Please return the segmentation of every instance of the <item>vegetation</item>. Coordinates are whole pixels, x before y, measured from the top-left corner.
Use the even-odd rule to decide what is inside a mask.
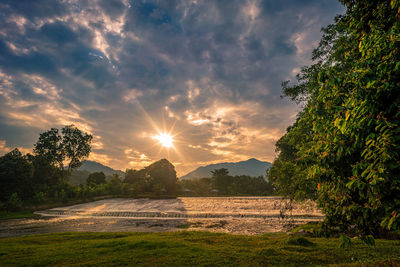
[[[277,149],[280,153],[268,175],[277,185],[281,192],[293,197],[315,197],[326,216],[326,225],[352,235],[373,236],[382,236],[386,231],[400,229],[400,109],[400,82],[400,1],[360,1],[340,0],[347,8],[346,14],[336,17],[335,24],[326,27],[319,46],[313,53],[314,64],[308,67],[304,67],[298,77],[298,84],[292,86],[287,82],[283,83],[284,94],[293,100],[302,103],[304,107],[296,122],[277,143]]]
[[[58,129],[54,128],[50,130],[40,134],[38,141],[34,146],[34,152],[36,156],[43,159],[52,166],[60,167],[61,171],[64,167],[64,162],[68,160],[68,171],[78,167],[81,165],[83,160],[89,156],[91,149],[90,144],[93,137],[92,135],[84,133],[80,130],[72,125],[66,126],[62,129],[62,135],[60,135]]]
[[[339,240],[335,239],[294,237],[289,237],[285,234],[272,234],[256,236],[247,236],[199,232],[184,232],[158,233],[65,233],[37,235],[13,238],[4,238],[0,244],[0,262],[4,265],[119,265],[152,266],[262,266],[278,265],[283,266],[346,264],[346,266],[353,265],[373,266],[382,265],[392,266],[400,264],[400,247],[397,242],[386,240],[377,240],[375,249],[368,247],[359,240],[354,240],[351,251],[338,248]]]
[[[104,173],[102,172],[93,172],[92,174],[91,172],[87,178],[86,182],[88,186],[94,186],[107,183],[106,182],[106,177]]]
[[[175,169],[173,165],[166,159],[162,159],[138,171],[128,169],[126,173],[124,182],[132,186],[128,189],[137,194],[142,193],[156,192],[161,192],[169,194],[175,194],[177,191],[177,178]]]
[[[254,195],[258,196],[267,195],[275,195],[275,189],[270,182],[266,181],[264,177],[252,177],[244,175],[236,176],[230,176],[228,170],[224,168],[216,169],[212,172],[212,178],[205,178],[189,180],[183,180],[179,182],[179,184],[184,195],[195,196],[226,195],[224,196],[247,195]]]
[[[86,158],[90,152],[90,144],[92,136],[84,133],[72,125],[62,128],[62,135],[59,135],[58,130],[54,128],[41,134],[37,142],[34,146],[34,154],[22,155],[18,149],[15,149],[0,158],[0,209],[12,211],[21,209],[25,204],[39,204],[50,200],[55,201],[64,201],[74,196],[75,192],[74,188],[67,182],[67,178],[71,170],[79,166],[82,160]],[[64,169],[64,162],[68,162],[68,169]]]

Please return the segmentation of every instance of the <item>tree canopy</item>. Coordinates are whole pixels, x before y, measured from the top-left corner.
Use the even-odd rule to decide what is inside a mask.
[[[92,148],[90,146],[93,136],[83,132],[73,125],[62,127],[62,135],[59,134],[59,130],[57,128],[53,128],[45,132],[41,133],[37,142],[34,146],[34,153],[39,156],[43,157],[49,164],[56,166],[63,170],[64,166],[64,162],[68,161],[68,171],[78,167],[82,164],[82,161],[88,157]]]
[[[303,68],[298,77],[298,83],[294,85],[284,82],[283,86],[284,94],[297,102],[303,102],[304,108],[297,121],[279,141],[277,147],[280,153],[271,170],[283,165],[282,174],[270,171],[270,177],[282,184],[290,184],[290,173],[294,173],[291,180],[296,184],[309,183],[317,192],[318,203],[326,215],[326,223],[346,231],[350,229],[363,235],[378,235],[384,229],[399,229],[400,223],[400,92],[400,6],[399,0],[385,1],[381,0],[367,1],[341,0],[347,8],[346,14],[335,17],[335,23],[322,30],[324,34],[318,47],[313,53],[314,64]],[[309,132],[309,137],[303,134],[299,140],[297,133],[303,131]],[[286,158],[286,152],[292,156]]]
[[[45,199],[65,200],[68,196],[68,194],[73,195],[73,189],[66,179],[70,173],[70,170],[79,166],[82,160],[88,156],[90,152],[90,143],[92,139],[91,135],[84,133],[72,125],[62,128],[62,135],[59,134],[59,129],[53,128],[40,134],[39,138],[33,149],[34,154],[23,155],[17,148],[13,150],[0,158],[0,208],[7,208],[12,209],[24,202],[39,202]],[[64,162],[68,162],[68,171],[64,169]]]
[[[86,182],[88,186],[92,186],[101,184],[105,184],[106,182],[106,177],[104,173],[102,172],[94,172],[90,174],[87,179]]]
[[[176,187],[177,183],[177,178],[175,168],[167,159],[161,159],[144,168],[140,170],[127,170],[124,182],[132,184],[135,187],[132,189],[138,193],[145,192],[149,192],[164,191],[168,193],[175,193],[177,189]]]

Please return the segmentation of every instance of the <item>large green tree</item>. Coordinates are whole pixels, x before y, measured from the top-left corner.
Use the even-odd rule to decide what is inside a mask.
[[[312,141],[312,124],[307,112],[305,111],[299,113],[296,121],[292,126],[288,127],[286,134],[280,138],[276,144],[276,152],[278,152],[278,156],[271,167],[267,172],[267,177],[276,187],[279,194],[284,195],[292,199],[298,200],[311,199],[316,199],[317,196],[316,191],[317,183],[315,179],[307,177],[307,170],[308,164],[302,158],[302,153],[311,147]]]
[[[314,64],[304,68],[298,77],[299,84],[292,86],[284,82],[284,93],[296,101],[303,101],[306,120],[311,124],[312,141],[295,149],[299,160],[293,161],[299,169],[306,170],[304,177],[295,178],[306,181],[315,181],[315,185],[318,189],[318,201],[326,216],[327,225],[340,227],[344,231],[349,231],[350,225],[354,233],[379,235],[383,229],[399,229],[400,225],[400,94],[400,0],[385,1],[381,0],[364,1],[342,0],[347,9],[344,15],[336,17],[335,23],[324,29],[324,35],[319,46],[313,53]]]

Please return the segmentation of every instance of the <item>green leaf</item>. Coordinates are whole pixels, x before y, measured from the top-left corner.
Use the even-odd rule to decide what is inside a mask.
[[[346,187],[350,189],[351,189],[353,185],[356,181],[357,180],[353,180],[349,182],[346,184]]]
[[[339,247],[343,249],[346,249],[350,247],[351,245],[351,240],[348,236],[344,235],[341,235],[339,239],[340,242]]]

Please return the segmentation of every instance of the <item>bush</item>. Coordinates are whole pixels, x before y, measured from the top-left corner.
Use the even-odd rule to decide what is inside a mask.
[[[36,192],[34,196],[34,201],[37,203],[44,203],[46,199],[46,197],[44,193],[45,192]]]
[[[23,204],[22,200],[20,198],[17,193],[13,193],[10,197],[6,205],[7,209],[13,211],[14,211],[18,210],[22,208]]]

